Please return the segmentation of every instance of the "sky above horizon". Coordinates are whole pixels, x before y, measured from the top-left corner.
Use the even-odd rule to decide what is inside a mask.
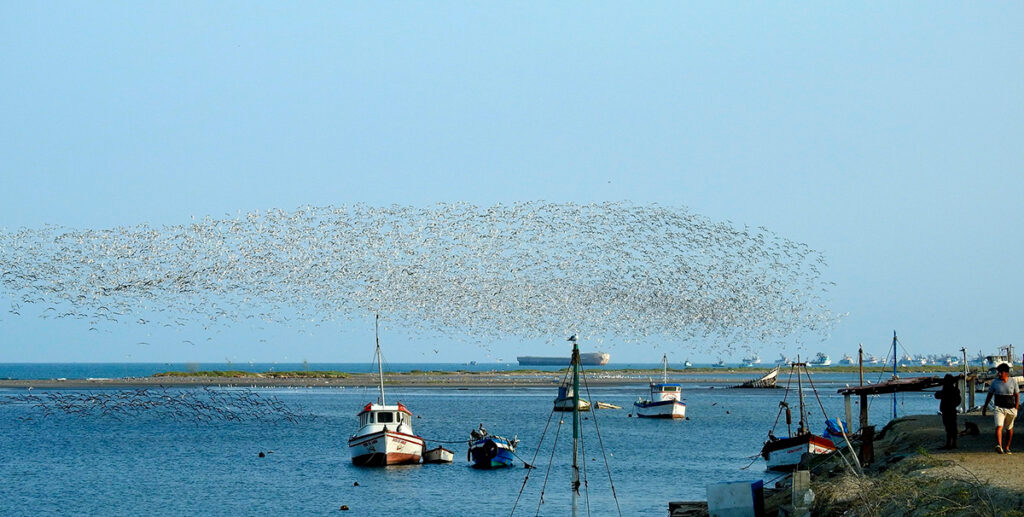
[[[348,204],[428,206],[440,202],[467,202],[482,206],[538,200],[587,203],[610,201],[681,206],[717,221],[767,228],[826,256],[832,311],[846,314],[824,341],[802,342],[786,350],[749,345],[767,361],[782,353],[855,353],[858,344],[883,357],[895,329],[909,354],[995,352],[996,347],[1017,342],[1024,328],[1016,300],[1024,285],[1018,258],[1024,254],[1019,204],[1024,197],[1024,53],[1024,7],[1014,3],[904,5],[824,3],[805,7],[754,3],[518,3],[513,6],[464,3],[109,2],[89,5],[5,3],[0,8],[0,228],[159,226],[265,210]],[[81,322],[18,316],[1,303],[0,362],[221,361],[350,362],[371,359],[373,317],[317,329],[228,327],[190,347],[181,338],[126,324],[100,336],[85,332]],[[557,353],[564,336],[545,342],[440,340],[388,328],[382,336],[390,362],[486,362]],[[616,362],[655,362],[666,352],[672,360],[712,361],[703,342],[603,344]]]

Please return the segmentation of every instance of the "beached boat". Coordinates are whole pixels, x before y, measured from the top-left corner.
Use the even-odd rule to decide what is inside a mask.
[[[681,384],[667,382],[667,356],[663,356],[663,379],[661,383],[650,382],[650,400],[639,400],[634,403],[634,409],[638,417],[655,418],[685,418],[686,404],[681,401]]]
[[[467,458],[475,469],[491,469],[512,467],[514,459],[514,451],[519,441],[515,436],[511,439],[500,436],[489,434],[482,424],[478,429],[471,431],[471,437],[467,454]]]
[[[452,463],[454,460],[454,453],[446,448],[439,446],[424,452],[422,458],[423,463],[427,464],[440,463]]]
[[[777,383],[777,377],[780,370],[780,366],[776,366],[766,374],[757,378],[749,380],[739,385],[733,386],[733,388],[775,388]]]
[[[812,434],[806,426],[804,400],[800,376],[802,370],[807,376],[810,381],[809,373],[805,368],[805,364],[797,362],[793,364],[791,372],[791,381],[794,369],[797,377],[797,387],[799,402],[799,421],[796,433],[791,433],[792,417],[789,405],[785,401],[785,397],[780,404],[780,411],[784,410],[786,415],[785,421],[791,436],[778,438],[774,434],[774,428],[768,433],[769,439],[763,445],[761,453],[766,462],[766,467],[770,470],[792,470],[798,466],[806,454],[814,455],[831,453],[837,449],[834,442],[825,437]]]
[[[348,441],[353,464],[363,466],[382,466],[415,463],[420,461],[426,443],[422,438],[414,434],[412,423],[412,413],[401,403],[387,405],[385,398],[379,339],[379,325],[375,325],[377,329],[376,358],[378,365],[380,395],[377,402],[368,403],[358,414],[359,428]]]
[[[573,411],[574,392],[572,385],[564,384],[558,388],[558,395],[554,400],[554,411],[569,412]],[[588,411],[592,408],[589,401],[579,398],[578,401],[578,411]]]

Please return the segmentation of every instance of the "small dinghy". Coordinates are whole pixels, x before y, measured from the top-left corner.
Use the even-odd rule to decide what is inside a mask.
[[[454,453],[443,447],[439,446],[423,452],[422,461],[426,464],[451,463],[454,461]]]
[[[467,454],[467,459],[472,462],[472,467],[480,469],[493,469],[511,467],[513,463],[515,449],[519,441],[514,437],[510,439],[501,436],[489,434],[481,423],[479,429],[471,431],[471,437]]]

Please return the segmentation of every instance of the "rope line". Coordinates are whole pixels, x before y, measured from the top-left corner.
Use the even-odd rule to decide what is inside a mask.
[[[599,428],[596,409],[591,411],[593,418],[593,422],[607,473],[611,490],[616,506],[619,515],[621,516],[622,514],[611,473],[610,467],[603,441]],[[584,386],[587,392],[587,395],[590,400],[594,400],[590,392],[588,383],[584,374],[583,378],[584,382]],[[596,408],[596,402],[592,407]]]
[[[559,422],[556,428],[555,436],[553,440],[551,455],[549,461],[545,474],[544,481],[542,485],[535,516],[536,517],[540,516],[540,508],[544,501],[543,499],[546,488],[546,484],[549,478],[551,466],[552,466],[554,454],[557,449],[557,443],[561,428],[564,421],[562,418],[559,418]],[[552,413],[554,413],[554,409],[552,409]]]

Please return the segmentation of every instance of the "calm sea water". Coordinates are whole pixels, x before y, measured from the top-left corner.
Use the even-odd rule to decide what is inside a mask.
[[[377,394],[368,389],[265,389],[257,390],[262,395],[275,397],[316,417],[297,423],[226,422],[197,424],[139,418],[118,420],[100,416],[42,416],[39,410],[24,404],[0,404],[0,515],[74,514],[79,515],[256,515],[337,514],[342,503],[352,509],[344,515],[509,515],[528,472],[522,468],[482,472],[467,467],[464,443],[445,445],[456,452],[455,464],[406,466],[378,469],[353,467],[346,442],[356,428],[355,413]],[[593,422],[596,417],[622,515],[666,515],[669,500],[703,500],[707,483],[772,478],[759,459],[749,467],[775,417],[783,390],[730,390],[721,385],[700,382],[684,385],[689,421],[642,420],[628,417],[630,404],[647,391],[646,385],[591,389],[589,398],[621,405],[624,409],[600,411],[582,423],[591,515],[608,515],[617,512]],[[551,389],[485,389],[389,388],[388,398],[405,403],[417,416],[415,431],[430,442],[463,440],[481,422],[493,433],[520,437],[519,456],[537,461],[515,511],[516,515],[569,515],[571,417],[554,414],[542,448],[536,449],[549,417],[554,394]],[[852,376],[826,373],[814,376],[829,416],[842,416],[843,400],[835,388],[853,382]],[[899,414],[932,413],[938,405],[930,393],[901,395],[898,401]],[[871,399],[871,423],[882,426],[891,416],[892,398],[885,396]],[[813,423],[824,420],[812,397]],[[580,515],[586,515],[586,498],[579,499]],[[22,390],[5,390],[0,396],[26,393]],[[259,459],[259,451],[274,451]]]

